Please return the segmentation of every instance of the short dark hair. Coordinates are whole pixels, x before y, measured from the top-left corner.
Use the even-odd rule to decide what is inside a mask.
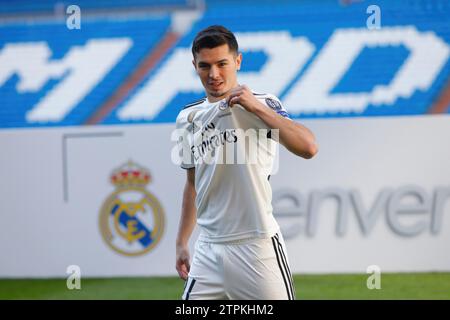
[[[206,48],[210,49],[226,44],[228,45],[230,51],[236,53],[238,52],[238,44],[236,39],[233,33],[229,30],[223,26],[219,25],[212,25],[198,32],[193,42],[192,49],[192,53],[195,59],[195,54],[199,52],[201,49]]]

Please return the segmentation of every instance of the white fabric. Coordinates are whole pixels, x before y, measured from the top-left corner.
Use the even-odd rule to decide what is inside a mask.
[[[225,300],[229,299],[236,300],[286,300],[295,299],[295,292],[284,242],[282,237],[279,233],[271,238],[261,239],[249,239],[226,243],[213,243],[201,241],[197,241],[192,264],[182,297],[183,300]]]

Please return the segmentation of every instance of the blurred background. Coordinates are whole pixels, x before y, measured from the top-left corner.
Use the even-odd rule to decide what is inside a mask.
[[[416,299],[450,299],[450,2],[445,0],[366,1],[220,0],[90,0],[62,1],[0,0],[0,277],[0,299],[54,299],[99,298],[180,299],[184,283],[175,277],[175,241],[186,173],[175,162],[175,118],[183,106],[205,96],[192,64],[191,43],[198,30],[213,24],[221,24],[235,32],[244,58],[238,81],[256,91],[278,95],[292,118],[314,131],[320,151],[312,160],[299,159],[280,147],[278,163],[270,180],[273,191],[273,209],[284,235],[299,299]]]

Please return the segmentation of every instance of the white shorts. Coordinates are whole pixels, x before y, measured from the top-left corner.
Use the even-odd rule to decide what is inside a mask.
[[[223,300],[230,299],[243,300],[247,299],[254,300],[295,300],[295,293],[284,241],[280,233],[276,233],[273,237],[264,239],[249,239],[236,242],[220,243],[210,243],[197,240],[193,259],[182,297],[183,300]]]

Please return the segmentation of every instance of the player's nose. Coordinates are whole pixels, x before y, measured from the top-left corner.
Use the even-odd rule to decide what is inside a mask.
[[[219,77],[219,71],[217,67],[216,66],[212,66],[209,71],[209,76],[211,79],[215,79]]]

